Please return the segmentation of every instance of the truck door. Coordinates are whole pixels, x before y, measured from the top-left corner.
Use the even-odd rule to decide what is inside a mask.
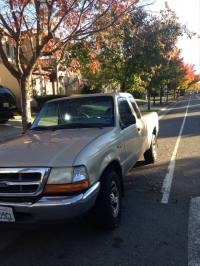
[[[133,97],[130,96],[129,99],[131,106],[136,118],[136,123],[140,137],[138,141],[140,142],[140,146],[139,157],[145,152],[145,149],[147,145],[147,130],[146,123],[143,122],[142,116],[138,107]]]
[[[136,124],[136,118],[133,113],[129,104],[126,97],[119,97],[118,100],[118,108],[120,120],[120,125],[121,129],[120,133],[121,135],[121,139],[123,142],[125,146],[126,155],[126,159],[124,163],[126,169],[129,169],[137,162],[139,153],[140,153],[141,147],[140,149],[141,141],[141,136],[138,130],[138,128]]]

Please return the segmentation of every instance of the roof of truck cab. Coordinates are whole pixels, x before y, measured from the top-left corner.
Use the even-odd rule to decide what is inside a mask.
[[[47,103],[52,102],[57,102],[65,100],[74,99],[82,98],[95,97],[109,96],[113,97],[122,96],[126,97],[129,96],[127,97],[133,96],[129,93],[116,92],[112,93],[104,93],[88,94],[80,95],[76,95],[65,97],[55,99],[47,101],[49,102]]]

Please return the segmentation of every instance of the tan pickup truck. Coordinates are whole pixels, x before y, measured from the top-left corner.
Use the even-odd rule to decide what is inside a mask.
[[[147,163],[153,163],[156,159],[156,154],[158,127],[158,117],[156,113],[152,113],[142,116],[134,99],[129,93],[115,93],[111,94],[97,94],[64,98],[47,102],[42,109],[28,133],[16,139],[0,144],[0,222],[34,222],[40,220],[54,220],[70,218],[92,210],[98,221],[111,228],[119,224],[121,213],[121,201],[124,193],[123,182],[124,177],[143,154]]]

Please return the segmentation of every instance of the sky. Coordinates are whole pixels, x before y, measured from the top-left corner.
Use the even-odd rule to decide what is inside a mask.
[[[187,26],[190,31],[197,33],[200,37],[200,0],[167,0],[168,3],[170,8],[174,10],[177,14],[181,23]],[[182,51],[182,55],[184,59],[185,63],[192,64],[198,73],[200,73],[200,40],[197,35],[192,39],[187,39],[186,37],[182,37],[179,39],[178,46]],[[156,2],[150,7],[151,10],[156,12],[164,8],[166,0],[152,0],[152,1]]]

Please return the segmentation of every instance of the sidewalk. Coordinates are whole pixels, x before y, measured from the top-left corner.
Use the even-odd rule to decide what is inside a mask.
[[[167,110],[171,108],[169,107],[172,107],[177,101],[176,99],[175,101],[171,101],[167,103],[163,103],[163,105],[157,104],[155,105],[151,104],[151,110],[148,110],[148,106],[147,104],[141,105],[139,107],[143,114],[144,113],[153,112],[157,112],[159,116],[161,116],[165,114]]]

